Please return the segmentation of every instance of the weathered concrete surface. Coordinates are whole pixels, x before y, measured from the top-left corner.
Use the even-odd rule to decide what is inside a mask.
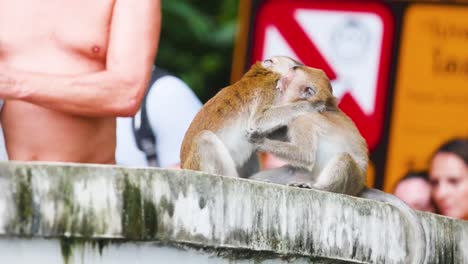
[[[5,264],[11,254],[29,256],[40,249],[53,251],[64,260],[80,260],[75,253],[80,250],[80,256],[89,255],[91,248],[102,249],[95,259],[85,259],[85,262],[110,261],[127,250],[138,256],[142,263],[158,254],[195,255],[201,259],[189,263],[211,263],[203,258],[215,259],[217,263],[284,263],[290,261],[296,263],[406,263],[409,244],[406,233],[410,228],[400,213],[390,205],[347,196],[238,179],[203,174],[191,171],[151,169],[133,169],[110,166],[61,164],[17,163],[0,163],[0,262]],[[428,238],[428,263],[468,263],[468,222],[455,220],[431,214],[420,213]],[[21,252],[8,253],[7,245],[20,245]],[[116,251],[107,258],[105,254]],[[188,263],[182,260],[174,263]]]
[[[311,259],[304,257],[295,257],[281,258],[271,255],[228,253],[222,251],[218,251],[171,244],[162,244],[155,242],[128,242],[104,242],[86,241],[88,242],[75,241],[70,244],[68,249],[64,249],[65,242],[55,239],[50,239],[34,238],[30,239],[18,238],[11,238],[7,239],[0,239],[0,263],[65,263],[69,264],[74,263],[107,263],[114,264],[125,263],[178,264],[256,264],[260,263],[265,264],[280,264],[285,263],[304,264],[311,263]],[[326,259],[321,259],[315,258],[313,263],[337,263]],[[61,253],[69,249],[68,253]]]

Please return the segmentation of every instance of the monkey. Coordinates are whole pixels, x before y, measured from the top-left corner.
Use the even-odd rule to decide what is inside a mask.
[[[259,172],[249,177],[249,179],[306,188],[316,189],[366,198],[388,203],[394,206],[403,213],[413,228],[410,233],[410,238],[414,244],[416,250],[410,250],[411,263],[425,263],[426,253],[426,234],[421,222],[413,210],[397,197],[378,190],[366,187],[365,182],[368,159],[368,150],[366,142],[351,119],[339,108],[329,80],[322,70],[300,65],[292,67],[286,75],[282,77],[278,83],[280,94],[280,105],[294,104],[300,101],[307,101],[316,104],[321,101],[323,107],[318,110],[304,113],[289,121],[278,120],[274,114],[265,115],[258,119],[256,123],[246,129],[249,141],[255,145],[257,150],[271,153],[288,162],[288,165],[278,168]],[[279,140],[270,136],[281,130],[284,134]]]
[[[272,107],[278,103],[279,94],[277,84],[281,76],[286,75],[291,67],[301,64],[291,58],[284,56],[277,56],[255,63],[239,81],[220,90],[214,97],[207,101],[194,118],[184,136],[180,151],[181,168],[202,171],[207,173],[232,177],[247,177],[258,171],[259,167],[253,144],[248,141],[247,134],[243,132],[247,126],[254,126],[260,116],[268,113]],[[305,101],[283,107],[284,120],[290,120],[302,113],[309,111],[314,111],[314,106]],[[295,111],[288,109],[293,107]]]

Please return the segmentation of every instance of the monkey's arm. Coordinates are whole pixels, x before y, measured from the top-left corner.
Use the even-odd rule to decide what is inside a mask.
[[[309,168],[309,167],[313,167],[314,159],[314,154],[310,152],[303,151],[300,147],[289,142],[280,141],[267,139],[264,139],[262,143],[258,145],[258,150],[268,152],[283,159],[288,160],[290,164],[297,166]]]
[[[262,111],[258,111],[249,123],[247,130],[248,135],[255,134],[254,136],[263,135],[270,133],[275,130],[279,128],[287,125],[294,119],[298,117],[307,113],[314,112],[319,112],[325,110],[325,103],[320,102],[314,103],[306,101],[302,101],[298,102],[292,103],[286,105],[270,107]]]
[[[317,144],[317,135],[306,118],[296,118],[288,128],[288,134],[289,142],[274,140],[267,138],[258,138],[256,144],[259,150],[269,152],[287,161],[292,165],[312,170],[315,164]]]

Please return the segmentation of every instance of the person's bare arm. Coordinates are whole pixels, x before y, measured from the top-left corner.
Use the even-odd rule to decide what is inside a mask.
[[[56,110],[72,114],[90,116],[131,116],[135,114],[147,88],[159,40],[161,15],[159,0],[116,0],[111,23],[106,67],[103,71],[87,74],[72,76],[65,76],[17,71],[9,69],[0,69],[0,98],[8,100],[22,100]]]

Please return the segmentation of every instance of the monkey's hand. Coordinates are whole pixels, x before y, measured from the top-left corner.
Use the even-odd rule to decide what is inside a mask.
[[[248,141],[251,143],[255,144],[259,144],[263,142],[265,138],[265,135],[261,133],[257,130],[253,128],[249,127],[251,128],[247,128],[247,133],[246,131]]]

